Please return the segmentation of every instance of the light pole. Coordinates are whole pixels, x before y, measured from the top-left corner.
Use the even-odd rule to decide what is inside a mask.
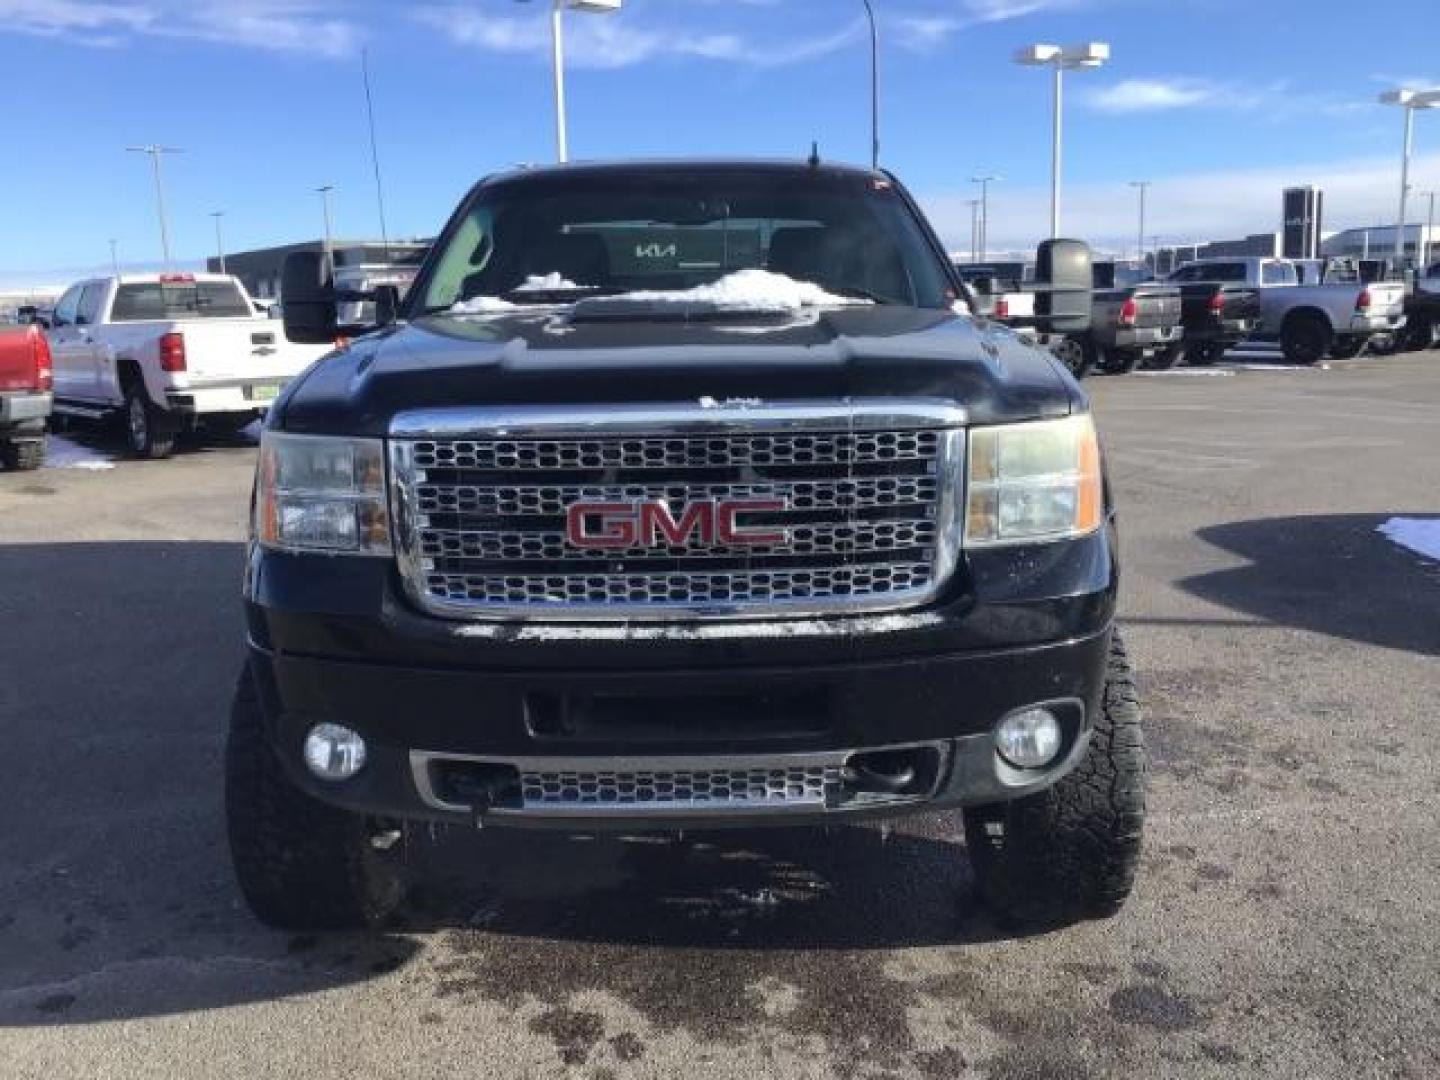
[[[120,268],[118,260],[118,241],[112,238],[108,240],[110,250],[113,273],[118,278],[120,275]]]
[[[1103,42],[1092,42],[1084,44],[1064,47],[1045,44],[1034,44],[1018,50],[1014,58],[1017,63],[1027,66],[1050,66],[1053,72],[1052,187],[1051,198],[1051,238],[1058,238],[1060,229],[1060,195],[1062,168],[1063,104],[1063,74],[1065,70],[1100,68],[1110,59],[1110,46]]]
[[[971,199],[967,201],[971,211],[971,232],[970,259],[971,263],[979,263],[978,253],[979,245],[979,211],[981,200],[977,199]]]
[[[987,258],[988,250],[988,189],[989,185],[1002,179],[999,175],[987,174],[971,177],[971,182],[981,186],[980,209],[979,240],[979,261],[983,262]]]
[[[879,41],[877,24],[871,0],[862,0],[869,23],[871,50],[871,115],[872,137],[872,171],[878,171],[880,150],[879,85]]]
[[[220,274],[226,274],[226,264],[225,249],[223,240],[221,219],[225,216],[226,211],[222,210],[209,212],[214,221]]]
[[[1138,258],[1138,260],[1143,266],[1145,255],[1146,199],[1148,190],[1152,185],[1152,181],[1130,181],[1129,186],[1138,190],[1139,194]]]
[[[321,196],[324,221],[324,255],[329,276],[333,280],[335,269],[332,240],[331,193],[335,190],[334,185],[323,185],[313,190]]]
[[[1428,198],[1428,209],[1426,230],[1424,235],[1421,239],[1419,251],[1420,260],[1418,266],[1419,273],[1423,274],[1428,265],[1429,259],[1430,239],[1433,234],[1435,217],[1435,205],[1437,192],[1433,190],[1425,193]]]
[[[568,142],[566,118],[563,29],[563,12],[567,10],[599,14],[615,13],[621,9],[623,0],[552,0],[551,26],[552,32],[552,55],[557,153],[557,160],[562,163],[568,161]]]
[[[153,144],[127,148],[127,152],[143,153],[150,156],[152,163],[158,216],[164,265],[168,268],[171,263],[171,251],[165,203],[161,164],[162,155],[184,152],[179,149]]]
[[[1421,91],[1409,89],[1398,89],[1382,93],[1379,99],[1382,104],[1402,106],[1405,114],[1400,184],[1399,208],[1394,249],[1398,263],[1404,263],[1406,212],[1409,189],[1409,170],[1413,141],[1414,114],[1416,110],[1440,108],[1440,90]]]

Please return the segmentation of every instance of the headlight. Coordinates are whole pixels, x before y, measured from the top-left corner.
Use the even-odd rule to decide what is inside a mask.
[[[390,527],[385,480],[384,452],[382,440],[284,434],[265,431],[261,440],[253,527],[256,538],[265,546],[282,550],[387,555],[391,553]]]
[[[1093,421],[1087,413],[1058,420],[972,428],[970,432],[965,543],[968,547],[1052,541],[1082,536],[1099,528],[1103,517],[1100,453]]]

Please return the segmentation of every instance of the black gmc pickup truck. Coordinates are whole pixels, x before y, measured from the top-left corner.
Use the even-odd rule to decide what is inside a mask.
[[[370,295],[380,326],[336,327],[336,292],[316,254],[296,254],[285,266],[284,317],[292,341],[346,340],[289,386],[271,410],[261,443],[245,582],[249,654],[235,695],[226,760],[228,835],[240,886],[254,913],[277,927],[373,924],[402,901],[417,821],[589,831],[835,823],[916,812],[959,810],[982,894],[1005,918],[1046,924],[1115,913],[1131,889],[1141,846],[1144,763],[1139,710],[1126,653],[1112,625],[1118,577],[1112,500],[1086,396],[1056,359],[970,312],[967,294],[917,205],[890,174],[809,162],[580,165],[512,172],[480,182],[450,219],[403,304],[386,289]],[[1054,240],[1039,251],[1041,282],[1091,278],[1084,245]],[[1040,305],[1060,321],[1061,292]]]

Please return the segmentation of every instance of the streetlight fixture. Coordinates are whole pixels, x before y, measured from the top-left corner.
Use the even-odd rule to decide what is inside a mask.
[[[1399,106],[1405,110],[1404,135],[1400,183],[1399,209],[1394,249],[1398,263],[1404,264],[1406,213],[1409,190],[1409,168],[1413,145],[1414,114],[1417,110],[1440,108],[1440,89],[1425,90],[1398,89],[1382,93],[1378,100],[1383,104]]]
[[[993,174],[984,174],[971,177],[971,182],[981,186],[980,209],[979,240],[979,261],[983,262],[987,258],[988,250],[988,188],[991,183],[999,181],[1004,178]]]
[[[227,212],[223,210],[217,210],[209,213],[214,220],[219,266],[219,274],[227,274],[225,250],[223,239],[221,220]]]
[[[1051,238],[1058,238],[1060,229],[1060,194],[1062,161],[1063,105],[1063,71],[1099,68],[1109,61],[1111,53],[1109,43],[1092,42],[1079,45],[1062,47],[1048,44],[1035,44],[1019,49],[1014,56],[1015,62],[1025,66],[1050,67],[1053,71],[1052,191],[1051,196]]]
[[[334,185],[327,184],[314,189],[321,197],[324,220],[324,255],[329,276],[333,280],[335,269],[332,235],[331,194],[335,189]]]
[[[1145,257],[1146,202],[1148,189],[1152,186],[1152,181],[1130,181],[1129,186],[1139,191],[1139,212],[1138,245],[1137,259],[1143,265]]]
[[[568,161],[568,140],[566,118],[563,29],[563,15],[566,10],[596,14],[609,14],[621,11],[623,0],[552,0],[552,52],[557,152],[557,160],[562,163]]]
[[[171,251],[165,203],[161,164],[162,155],[184,152],[178,148],[169,147],[153,144],[148,144],[143,146],[127,147],[127,152],[143,153],[150,156],[152,163],[158,216],[164,264],[168,269],[171,263]]]

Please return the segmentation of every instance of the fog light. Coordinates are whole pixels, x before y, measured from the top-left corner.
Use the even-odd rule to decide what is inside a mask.
[[[359,734],[343,726],[323,722],[313,727],[307,735],[304,746],[304,756],[308,769],[318,778],[330,781],[344,780],[356,775],[366,762],[366,744]]]
[[[1001,721],[995,733],[995,740],[998,752],[1010,764],[1021,769],[1037,769],[1049,764],[1059,752],[1062,740],[1062,731],[1058,720],[1048,709],[1034,707],[1012,714]]]

